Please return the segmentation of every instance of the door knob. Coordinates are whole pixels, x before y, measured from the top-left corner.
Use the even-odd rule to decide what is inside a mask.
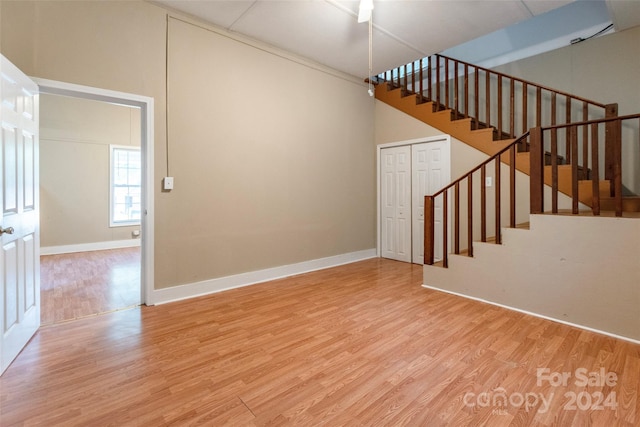
[[[1,225],[0,228],[0,235],[5,234],[13,234],[14,232],[14,228],[12,227],[4,228],[3,229]]]

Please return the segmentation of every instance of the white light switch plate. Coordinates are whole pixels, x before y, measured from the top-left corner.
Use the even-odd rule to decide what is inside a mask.
[[[163,189],[166,190],[172,190],[174,187],[174,178],[172,177],[165,177],[163,180]]]

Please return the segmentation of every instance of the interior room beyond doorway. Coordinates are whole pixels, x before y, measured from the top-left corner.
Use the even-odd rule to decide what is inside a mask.
[[[43,324],[65,321],[140,304],[141,169],[140,154],[141,136],[140,109],[101,101],[49,94],[40,94],[40,130],[41,272],[41,320]],[[124,156],[114,156],[114,147],[120,147],[122,152]]]

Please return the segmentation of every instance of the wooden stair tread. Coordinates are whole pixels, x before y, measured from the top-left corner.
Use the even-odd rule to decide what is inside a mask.
[[[540,215],[556,215],[576,216],[570,209],[560,209],[557,214],[554,214],[550,212],[546,212]],[[613,218],[617,216],[616,215],[614,210],[605,210],[601,209],[599,217]],[[622,211],[622,218],[640,218],[640,212],[636,212]],[[594,217],[593,213],[590,209],[588,210],[580,210],[577,216],[581,216]]]
[[[636,196],[628,196],[622,198],[622,204],[623,212],[640,212],[640,197]],[[611,197],[600,197],[600,206],[601,210],[608,211],[615,211],[615,199]]]

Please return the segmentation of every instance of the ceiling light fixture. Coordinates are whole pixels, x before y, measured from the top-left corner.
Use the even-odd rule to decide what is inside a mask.
[[[369,26],[368,41],[369,41],[368,52],[369,61],[368,66],[369,66],[368,81],[368,93],[370,96],[374,96],[374,92],[372,82],[373,79],[372,74],[372,30],[373,26],[372,21],[372,12],[374,8],[373,0],[360,0],[358,18],[358,23],[368,22]]]
[[[363,23],[371,20],[373,8],[374,8],[373,4],[373,0],[360,0],[359,7],[358,19],[358,23]]]

